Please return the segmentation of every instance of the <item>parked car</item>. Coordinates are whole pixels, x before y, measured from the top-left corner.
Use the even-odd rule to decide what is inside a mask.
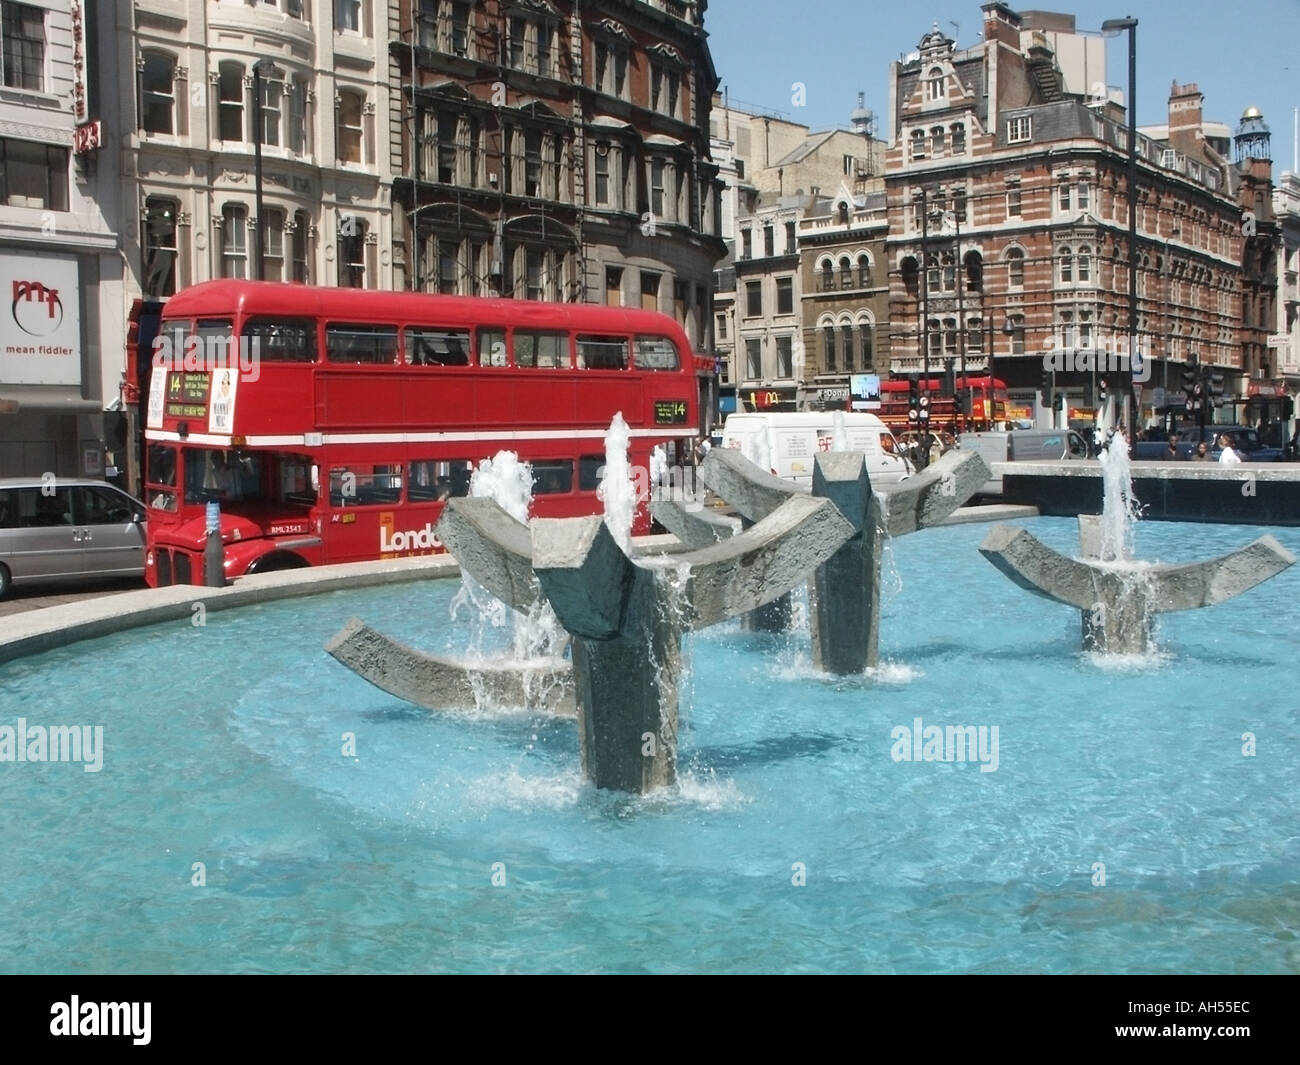
[[[0,598],[7,594],[12,585],[138,576],[143,578],[146,534],[146,509],[144,504],[114,486],[99,480],[77,479],[0,478]]]
[[[1218,439],[1224,435],[1228,436],[1234,449],[1242,460],[1248,462],[1268,462],[1281,461],[1285,455],[1282,449],[1264,446],[1256,429],[1238,425],[1208,425],[1203,429],[1197,424],[1181,427],[1176,430],[1179,434],[1178,453],[1181,460],[1190,459],[1196,447],[1203,439],[1210,445],[1212,458],[1217,460],[1221,451]],[[1135,448],[1135,457],[1139,460],[1162,460],[1168,457],[1168,436],[1163,436],[1158,440],[1138,441]]]

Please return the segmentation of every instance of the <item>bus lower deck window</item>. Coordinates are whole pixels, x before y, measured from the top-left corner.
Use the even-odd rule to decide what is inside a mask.
[[[573,483],[573,460],[533,460],[531,464],[533,474],[535,495],[547,495],[568,493],[572,491]]]
[[[351,467],[335,467],[330,470],[330,504],[336,507],[375,505],[391,505],[400,502],[402,483],[402,467],[394,465],[355,465]]]
[[[586,492],[596,491],[603,476],[606,461],[603,455],[580,456],[579,463],[579,491]]]
[[[411,463],[407,490],[409,502],[430,502],[468,496],[474,463],[467,459],[450,460],[419,460]]]

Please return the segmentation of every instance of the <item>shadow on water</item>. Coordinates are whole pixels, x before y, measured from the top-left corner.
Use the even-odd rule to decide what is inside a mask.
[[[741,744],[705,746],[694,750],[685,761],[685,768],[697,772],[756,765],[766,765],[801,758],[821,755],[841,745],[845,738],[818,734],[805,735],[791,734],[783,737],[769,737]]]

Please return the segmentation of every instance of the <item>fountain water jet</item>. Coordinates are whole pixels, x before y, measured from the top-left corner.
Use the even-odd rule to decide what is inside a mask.
[[[1102,516],[1080,516],[1081,559],[1068,559],[1044,545],[1025,530],[1000,524],[992,528],[978,550],[1017,585],[1039,596],[1080,609],[1083,649],[1110,654],[1145,654],[1152,649],[1155,616],[1159,613],[1210,606],[1240,594],[1292,565],[1296,558],[1271,536],[1263,536],[1238,551],[1205,562],[1176,566],[1136,561],[1132,556],[1133,527],[1140,514],[1132,493],[1126,441],[1122,433],[1112,434],[1102,459],[1105,472]]]

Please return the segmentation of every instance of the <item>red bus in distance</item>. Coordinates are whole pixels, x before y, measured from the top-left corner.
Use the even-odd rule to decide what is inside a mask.
[[[987,376],[958,375],[956,379],[957,392],[972,396],[972,408],[968,416],[957,411],[954,397],[943,395],[943,378],[918,379],[921,395],[929,397],[929,423],[932,428],[961,432],[991,428],[993,423],[1007,420],[1007,386],[1002,380]],[[894,432],[925,427],[909,417],[910,379],[905,376],[881,382],[881,406],[875,413]]]
[[[598,487],[608,423],[620,410],[631,429],[630,464],[648,470],[652,448],[663,446],[670,464],[688,462],[701,432],[698,365],[683,329],[669,316],[637,309],[223,280],[198,284],[168,299],[153,350],[136,355],[151,362],[145,428],[145,498],[149,508],[146,578],[150,585],[202,583],[206,503],[219,502],[226,579],[254,572],[433,553],[443,549],[432,533],[447,498],[468,494],[470,476],[481,460],[510,449],[534,468],[534,514],[556,518],[599,513]],[[641,505],[634,532],[649,531],[649,516]]]

